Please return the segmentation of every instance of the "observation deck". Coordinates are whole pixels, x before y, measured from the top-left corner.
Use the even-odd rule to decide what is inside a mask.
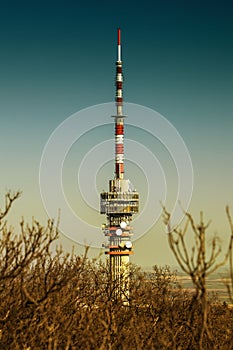
[[[100,213],[108,215],[113,214],[134,214],[139,212],[139,194],[135,191],[131,192],[102,192],[100,195]]]

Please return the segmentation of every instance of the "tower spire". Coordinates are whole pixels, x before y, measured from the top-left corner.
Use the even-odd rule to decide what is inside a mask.
[[[118,28],[118,61],[121,61],[121,30],[122,29]]]
[[[122,72],[121,49],[121,29],[118,27],[117,53],[118,52],[116,64],[116,96],[115,98],[117,111],[115,118],[115,175],[117,179],[124,179],[124,127],[123,104],[123,77]]]

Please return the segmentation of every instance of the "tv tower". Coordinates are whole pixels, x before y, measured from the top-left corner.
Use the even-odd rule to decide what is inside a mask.
[[[115,121],[115,178],[109,181],[109,191],[100,193],[100,214],[106,214],[107,223],[102,225],[103,232],[108,238],[108,242],[105,246],[107,249],[106,254],[109,255],[109,263],[110,267],[111,279],[114,284],[115,288],[114,296],[121,299],[125,305],[129,300],[129,255],[133,254],[131,238],[133,231],[131,224],[133,214],[138,213],[139,209],[139,195],[133,187],[129,179],[124,179],[124,120],[126,116],[123,115],[123,78],[122,71],[121,48],[121,30],[118,28],[117,56],[116,67],[116,78],[115,82],[116,88],[116,113],[113,117]]]

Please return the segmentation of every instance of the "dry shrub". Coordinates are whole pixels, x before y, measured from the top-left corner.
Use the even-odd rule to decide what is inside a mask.
[[[17,349],[37,350],[99,349],[103,350],[134,349],[198,349],[198,341],[195,337],[196,331],[202,321],[201,313],[197,309],[190,324],[190,308],[192,304],[192,294],[182,289],[177,282],[175,273],[167,266],[163,267],[155,266],[150,274],[143,272],[139,267],[132,265],[130,272],[130,301],[129,306],[122,305],[122,299],[113,298],[115,288],[119,288],[111,280],[108,263],[88,259],[86,250],[82,256],[64,254],[60,248],[51,253],[51,244],[57,238],[58,232],[56,225],[51,221],[44,227],[34,221],[30,227],[22,223],[21,230],[18,234],[14,234],[4,221],[10,206],[19,195],[9,194],[7,203],[0,222],[1,235],[0,248],[1,255],[0,268],[0,349],[6,350]],[[208,308],[208,325],[214,340],[214,347],[221,349],[231,349],[233,345],[233,337],[231,333],[233,318],[233,310],[214,299],[209,301]],[[208,342],[208,337],[204,333],[203,340],[203,349],[213,349],[213,345]]]

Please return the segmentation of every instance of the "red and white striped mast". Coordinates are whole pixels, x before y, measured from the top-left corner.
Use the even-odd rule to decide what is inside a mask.
[[[123,104],[123,78],[122,71],[121,48],[121,31],[118,27],[118,43],[117,47],[118,51],[116,65],[116,95],[115,99],[116,103],[117,111],[115,118],[115,173],[116,179],[124,179],[124,127]]]

